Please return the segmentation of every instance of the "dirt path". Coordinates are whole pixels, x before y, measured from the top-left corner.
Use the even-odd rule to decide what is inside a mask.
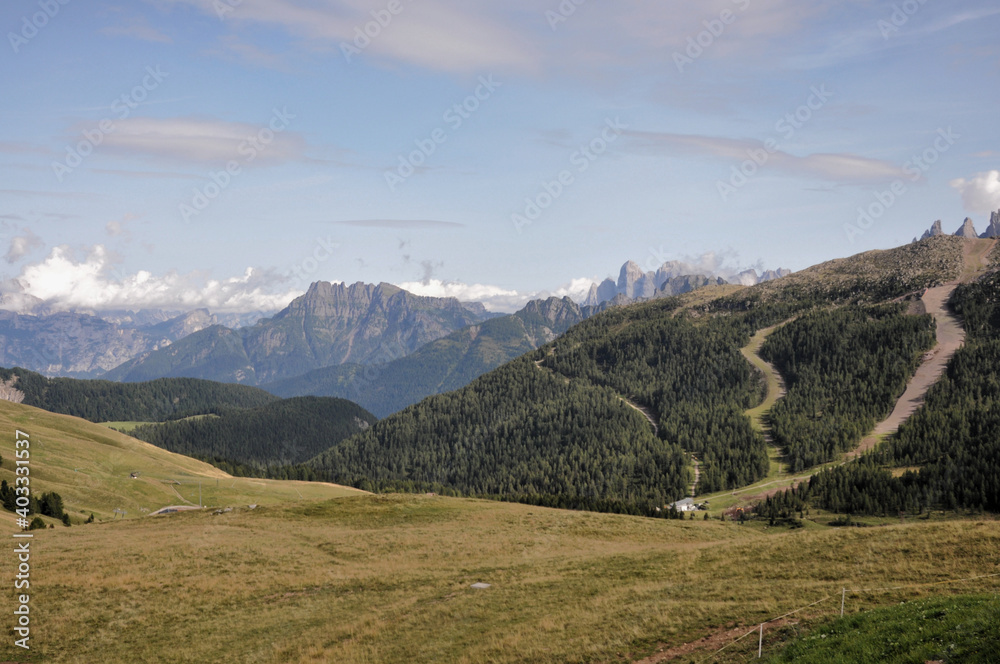
[[[898,431],[899,427],[924,403],[927,392],[942,376],[950,359],[964,343],[965,331],[960,321],[948,307],[948,301],[958,284],[974,280],[988,265],[989,257],[997,242],[992,240],[966,241],[963,253],[965,265],[960,279],[941,286],[927,289],[921,299],[927,312],[935,317],[937,345],[928,353],[898,400],[891,414],[884,420],[878,423],[873,431],[863,439],[858,448],[846,455],[847,460],[853,459],[872,449],[885,437]]]
[[[781,327],[791,322],[794,318],[787,321],[758,331],[752,338],[748,345],[740,349],[745,358],[764,375],[767,389],[764,400],[756,407],[745,412],[750,419],[754,427],[763,434],[768,447],[771,466],[768,473],[768,478],[781,476],[781,463],[782,454],[773,441],[770,428],[766,420],[766,416],[777,401],[786,395],[786,387],[784,381],[780,374],[771,363],[767,362],[759,355],[759,351],[770,334]]]
[[[765,375],[767,392],[762,403],[756,407],[745,412],[763,432],[766,428],[763,417],[777,401],[785,395],[786,391],[783,379],[774,367],[759,355],[759,351],[770,334],[791,321],[786,321],[780,324],[760,330],[752,337],[748,345],[740,349],[745,358]]]
[[[657,422],[648,409],[645,408],[619,395],[619,399],[642,414],[652,426],[656,435],[659,436],[659,427]]]
[[[732,644],[748,636],[751,632],[755,631],[754,626],[739,626],[720,629],[705,636],[695,641],[670,647],[663,646],[655,653],[641,660],[637,661],[633,664],[658,664],[670,661],[693,661],[696,653],[702,655],[697,661],[706,661],[712,658],[711,654],[705,657],[706,653],[716,652],[721,648]],[[781,619],[767,624],[766,631],[771,631],[789,624],[794,624],[791,619]],[[756,646],[757,640],[751,636],[752,643]]]
[[[965,339],[965,332],[960,322],[948,308],[947,303],[958,283],[952,283],[942,286],[928,289],[922,298],[926,311],[935,317],[936,327],[937,345],[927,354],[888,417],[877,424],[874,430],[862,440],[858,448],[846,455],[847,460],[855,458],[876,446],[885,436],[895,433],[901,424],[905,421],[924,403],[927,392],[942,376],[950,359],[963,344]]]

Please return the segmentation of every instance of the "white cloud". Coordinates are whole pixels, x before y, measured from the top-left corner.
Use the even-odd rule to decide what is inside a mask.
[[[523,308],[529,301],[554,297],[562,298],[567,296],[579,303],[586,299],[591,286],[596,281],[591,278],[578,278],[552,291],[538,291],[522,292],[493,285],[475,284],[467,284],[453,281],[447,282],[437,279],[428,279],[424,281],[399,283],[395,285],[416,295],[431,297],[453,297],[464,302],[481,302],[489,311],[511,313]]]
[[[1000,209],[1000,169],[979,173],[967,180],[961,178],[953,180],[948,184],[960,192],[965,210],[971,212],[988,213]]]
[[[512,311],[525,303],[531,298],[516,291],[496,286],[479,284],[466,284],[458,282],[447,282],[437,279],[429,279],[421,282],[404,282],[396,285],[416,295],[430,297],[451,297],[467,302],[482,302],[490,311]]]
[[[271,131],[272,118],[263,119],[259,125],[205,118],[147,118],[137,117],[115,121],[115,131],[104,136],[106,148],[131,154],[209,164],[225,164],[232,159],[242,164],[271,164],[297,160],[303,158],[306,145],[301,135],[287,130]],[[275,109],[273,118],[285,113],[285,109]],[[288,122],[279,121],[273,127],[287,126]],[[294,122],[294,115],[289,114],[290,122]]]
[[[130,213],[127,213],[122,219],[109,221],[105,226],[105,230],[108,235],[112,237],[118,237],[123,236],[126,238],[130,239],[131,235],[127,228],[128,224],[138,218],[138,216]]]
[[[806,22],[822,20],[830,5],[816,0],[706,0],[696,3],[673,1],[637,3],[590,3],[526,0],[511,0],[501,3],[490,0],[422,0],[402,3],[403,10],[374,37],[357,59],[373,59],[453,73],[575,72],[592,77],[596,70],[657,66],[674,69],[671,53],[682,50],[726,10],[736,16],[705,53],[706,58],[743,59],[789,48],[791,40],[802,40]],[[296,38],[303,47],[318,51],[340,51],[341,43],[352,43],[356,30],[374,19],[370,12],[386,6],[369,0],[243,0],[221,17],[227,26],[246,29],[246,36],[259,38],[252,30],[261,25],[275,27]],[[213,0],[163,0],[176,5],[188,5],[214,17],[230,5]],[[550,22],[567,5],[575,9],[564,21]]]
[[[767,160],[761,168],[761,173],[773,169],[799,176],[814,177],[833,182],[853,183],[886,181],[907,176],[906,172],[899,166],[886,161],[848,153],[818,153],[800,156],[779,150],[767,153],[763,142],[701,135],[638,131],[624,131],[628,139],[628,147],[636,152],[667,157],[675,156],[677,152],[720,158],[737,165],[751,158],[750,152],[768,154]]]
[[[220,312],[274,311],[283,308],[303,291],[286,289],[286,279],[273,273],[250,268],[241,276],[218,280],[195,273],[184,275],[173,272],[159,276],[143,270],[129,275],[116,274],[107,251],[103,245],[95,245],[82,260],[77,259],[68,246],[55,247],[44,261],[25,266],[17,279],[3,284],[1,290],[11,294],[38,298],[53,308],[62,310],[83,309],[93,310],[158,308],[174,310],[205,308]]]
[[[444,0],[423,0],[419,2],[403,2],[403,8],[355,58],[372,58],[402,62],[436,70],[470,73],[496,67],[525,70],[532,67],[532,54],[539,49],[512,21],[502,20],[503,12],[482,2],[455,3]],[[299,39],[306,48],[340,53],[342,43],[352,44],[357,30],[373,20],[372,11],[384,10],[384,5],[375,6],[368,0],[243,0],[238,5],[223,13],[222,17],[229,25],[240,26],[259,24],[275,26]],[[166,0],[173,3],[193,6],[205,13],[216,16],[221,3],[214,0]]]
[[[172,43],[172,39],[166,35],[149,25],[146,19],[142,17],[129,17],[117,25],[108,26],[102,29],[100,33],[111,36],[123,36],[150,42],[163,43]]]
[[[23,229],[23,234],[12,238],[7,252],[4,259],[9,263],[13,264],[21,259],[33,250],[44,246],[43,241],[34,233],[29,229]]]

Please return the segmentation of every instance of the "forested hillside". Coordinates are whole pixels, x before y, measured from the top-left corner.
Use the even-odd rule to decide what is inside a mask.
[[[692,478],[691,453],[702,461],[698,493],[741,487],[763,478],[769,463],[764,438],[754,430],[744,411],[760,403],[763,395],[762,379],[738,352],[756,330],[796,318],[826,335],[839,326],[848,326],[848,334],[836,347],[834,365],[809,368],[805,358],[788,357],[803,394],[788,416],[800,417],[799,409],[808,406],[807,421],[830,416],[841,426],[848,416],[856,429],[862,416],[875,417],[913,369],[916,357],[929,345],[929,320],[903,315],[898,307],[867,307],[953,278],[962,270],[962,240],[941,237],[891,251],[873,252],[811,268],[805,276],[794,276],[707,300],[698,293],[608,310],[573,327],[559,339],[476,380],[466,388],[427,399],[379,422],[373,428],[330,449],[307,464],[325,479],[366,488],[447,491],[593,509],[624,509],[642,513],[688,494]],[[844,404],[828,394],[820,405],[811,372],[838,370],[843,378],[873,382]],[[807,314],[811,309],[854,303],[844,314]],[[623,400],[645,409],[658,426],[659,437],[642,415]],[[853,343],[867,348],[860,355],[847,352]],[[861,398],[874,401],[858,410]]]
[[[342,397],[360,404],[380,417],[389,415],[432,395],[461,388],[485,373],[539,347],[586,318],[593,308],[582,308],[568,298],[551,298],[543,301],[534,301],[515,314],[496,318],[456,331],[441,339],[428,343],[411,354],[387,364],[363,366],[352,364],[323,368],[298,377],[262,386],[270,392],[283,397],[309,395]]]
[[[167,450],[208,461],[228,471],[281,478],[294,475],[295,469],[277,468],[301,463],[342,440],[367,429],[376,422],[376,418],[356,404],[340,399],[312,397],[303,397],[285,400],[249,409],[224,411],[219,416],[195,418],[139,426],[131,431],[130,435]]]
[[[762,380],[738,352],[750,336],[746,317],[694,320],[679,312],[681,301],[676,298],[609,310],[576,326],[560,339],[473,382],[466,388],[426,400],[384,420],[365,433],[327,451],[309,464],[327,479],[364,488],[449,489],[472,495],[493,495],[549,504],[607,509],[631,509],[643,514],[687,494],[693,473],[686,451],[701,454],[703,469],[701,485],[710,489],[741,486],[763,476],[768,464],[764,441],[741,411],[762,399]],[[641,413],[626,403],[625,398],[649,409],[661,424],[659,438]]]
[[[770,417],[774,439],[783,448],[792,472],[832,460],[836,454],[850,450],[889,413],[919,364],[921,356],[935,344],[934,317],[906,315],[906,304],[875,306],[851,305],[836,309],[811,312],[775,331],[761,348],[760,355],[775,366],[785,379],[789,392],[772,407]]]
[[[679,446],[658,441],[645,417],[621,401],[612,390],[566,379],[536,367],[529,358],[521,358],[480,378],[462,390],[432,397],[380,422],[366,432],[328,450],[308,464],[324,479],[375,490],[454,490],[468,495],[522,497],[546,504],[597,509],[621,509],[643,513],[683,496],[689,480],[685,457]]]
[[[52,412],[76,416],[93,422],[122,421],[156,422],[236,408],[251,408],[278,401],[277,397],[257,388],[188,378],[168,378],[142,383],[125,384],[102,380],[82,380],[66,378],[49,378],[21,368],[8,369],[0,368],[0,379],[23,394],[23,403]]]
[[[788,510],[807,502],[842,513],[888,515],[904,511],[916,514],[932,509],[1000,510],[1000,274],[994,273],[973,284],[959,286],[951,300],[956,312],[963,317],[967,334],[965,346],[954,355],[944,376],[928,393],[925,405],[904,424],[894,438],[856,461],[815,475],[809,483],[771,499],[763,509]],[[892,472],[894,468],[914,469],[901,474]]]
[[[748,341],[752,326],[746,325],[745,316],[711,318],[698,322],[685,315],[673,316],[676,301],[667,307],[652,305],[615,310],[578,327],[544,351],[542,366],[568,377],[585,379],[591,384],[606,386],[649,410],[659,425],[661,438],[699,456],[703,465],[698,492],[707,492],[742,486],[762,477],[769,469],[765,441],[743,413],[762,399],[762,385],[760,377],[738,351]]]

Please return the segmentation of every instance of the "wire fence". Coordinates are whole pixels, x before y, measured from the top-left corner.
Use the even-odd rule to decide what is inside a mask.
[[[995,573],[958,579],[910,584],[879,588],[865,588],[855,589],[843,587],[840,596],[839,617],[844,616],[848,607],[847,600],[853,597],[859,598],[866,594],[871,594],[932,587],[1000,577],[1000,573]],[[765,627],[811,608],[836,597],[835,595],[828,595],[816,601],[761,623],[742,635],[731,641],[702,659],[698,660],[699,664],[714,660],[725,651],[753,635],[758,635],[758,647],[753,659],[759,659],[763,657]]]

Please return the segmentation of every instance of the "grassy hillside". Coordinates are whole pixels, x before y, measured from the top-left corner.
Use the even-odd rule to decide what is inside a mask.
[[[785,302],[849,302],[859,304],[882,302],[959,278],[963,272],[965,264],[963,255],[967,247],[966,240],[954,236],[942,235],[888,250],[871,251],[819,264],[778,280],[767,282],[716,300],[707,309],[714,311],[748,310],[766,303]]]
[[[376,417],[356,404],[342,399],[319,397],[299,397],[248,409],[223,411],[219,416],[190,418],[163,423],[142,425],[132,428],[130,435],[170,451],[205,459],[216,459],[262,471],[268,467],[302,463],[346,438],[365,430],[376,422]]]
[[[802,664],[838,664],[842,662],[876,662],[891,663],[944,661],[984,664],[1000,661],[1000,635],[996,632],[1000,620],[1000,595],[993,594],[923,599],[854,615],[816,626],[800,638],[789,644],[778,654],[766,660],[771,663],[794,662]]]
[[[47,531],[36,535],[31,600],[37,606],[35,654],[49,662],[293,663],[302,662],[374,663],[472,662],[514,663],[629,662],[653,652],[741,626],[743,630],[826,597],[830,598],[795,617],[814,620],[837,613],[841,587],[881,588],[966,578],[995,572],[1000,561],[1000,526],[997,522],[919,523],[881,528],[767,531],[715,521],[667,521],[438,497],[365,496],[318,503],[236,510],[222,515],[195,513]],[[848,614],[947,592],[992,592],[1000,586],[995,578],[880,593],[850,599]],[[5,640],[0,656],[19,657]],[[700,660],[717,647],[688,654]],[[491,583],[488,589],[473,589],[472,583]]]
[[[166,451],[95,424],[68,416],[49,413],[29,406],[0,400],[0,454],[3,458],[0,478],[14,483],[14,433],[17,429],[30,435],[31,489],[37,495],[51,490],[61,495],[74,522],[81,523],[92,511],[98,519],[112,519],[116,508],[127,511],[130,519],[169,505],[197,505],[200,482],[203,505],[273,504],[304,498],[332,497],[355,494],[356,490],[320,484],[237,479],[207,464]],[[13,529],[14,514],[0,509],[0,519]],[[138,473],[138,479],[130,479],[130,473]]]
[[[0,380],[13,383],[13,387],[23,394],[23,403],[53,412],[71,415],[95,422],[118,421],[135,421],[154,422],[216,412],[222,409],[251,408],[278,401],[277,397],[259,389],[190,378],[165,378],[143,383],[122,384],[106,380],[82,380],[66,378],[49,378],[21,368],[8,369],[0,368]]]

